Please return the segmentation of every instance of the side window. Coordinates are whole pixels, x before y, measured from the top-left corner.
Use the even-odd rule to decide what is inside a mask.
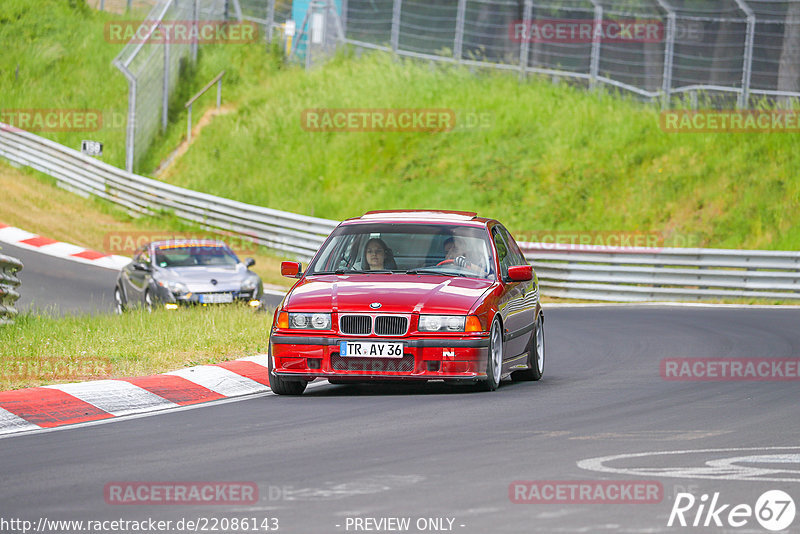
[[[502,278],[506,278],[508,274],[508,267],[513,265],[512,256],[507,243],[498,226],[495,226],[492,230],[492,235],[496,250],[497,250],[498,260],[500,264],[501,274],[500,272]]]
[[[503,226],[498,226],[499,231],[503,236],[508,245],[509,254],[512,258],[510,265],[527,265],[528,263],[518,245],[508,231]]]
[[[144,247],[140,247],[135,253],[133,257],[133,262],[138,263],[143,261],[142,258],[145,249]]]
[[[144,248],[139,257],[140,257],[140,262],[150,265],[150,256],[149,249],[148,247],[144,247]]]

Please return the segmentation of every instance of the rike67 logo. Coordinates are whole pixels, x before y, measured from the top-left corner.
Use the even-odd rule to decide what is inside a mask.
[[[751,525],[754,518],[764,529],[775,532],[784,530],[790,526],[795,519],[796,509],[792,497],[782,490],[770,490],[763,493],[756,501],[754,506],[743,503],[735,505],[721,501],[719,492],[715,492],[712,496],[704,494],[698,498],[690,493],[677,493],[668,521],[667,526],[718,527],[726,527],[739,528]]]

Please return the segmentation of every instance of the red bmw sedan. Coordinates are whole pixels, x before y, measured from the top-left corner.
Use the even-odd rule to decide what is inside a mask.
[[[269,374],[272,391],[284,395],[301,395],[308,382],[320,377],[336,383],[390,380],[442,380],[457,383],[473,383],[487,392],[497,389],[502,379],[539,380],[542,376],[545,355],[543,311],[540,304],[537,278],[511,234],[496,220],[481,218],[467,211],[373,211],[341,223],[329,236],[303,273],[301,263],[282,262],[282,275],[299,279],[276,310],[269,345]]]

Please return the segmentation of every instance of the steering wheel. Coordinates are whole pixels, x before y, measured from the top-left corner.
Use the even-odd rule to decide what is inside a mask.
[[[454,259],[446,259],[436,264],[436,266],[440,266],[448,264],[454,263]]]

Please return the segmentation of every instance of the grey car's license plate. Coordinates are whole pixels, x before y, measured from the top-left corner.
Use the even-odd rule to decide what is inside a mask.
[[[211,304],[230,303],[234,300],[231,293],[214,293],[210,294],[200,294],[200,302],[206,304]]]

